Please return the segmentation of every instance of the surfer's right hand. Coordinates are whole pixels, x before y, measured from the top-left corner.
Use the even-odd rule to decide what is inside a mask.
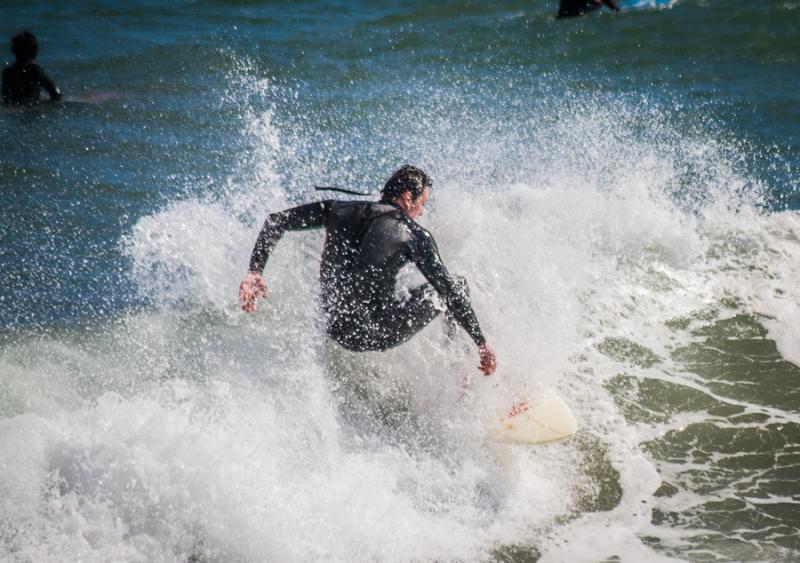
[[[246,312],[254,312],[257,307],[257,298],[260,296],[266,298],[268,293],[265,282],[261,273],[255,272],[249,272],[240,285],[239,292],[239,297],[242,302],[242,309]]]
[[[488,344],[484,344],[479,347],[479,351],[480,363],[479,368],[484,374],[486,376],[492,375],[495,371],[497,362],[495,353]]]

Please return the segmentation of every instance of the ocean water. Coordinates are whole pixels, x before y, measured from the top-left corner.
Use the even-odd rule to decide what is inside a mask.
[[[0,7],[0,38],[28,27],[40,37],[40,61],[68,98],[63,104],[0,110],[0,561],[413,561],[550,562],[573,561],[799,561],[800,557],[800,125],[800,0],[622,0],[623,11],[555,21],[556,2],[99,1],[4,1]],[[235,299],[256,235],[267,212],[319,198],[312,186],[325,183],[376,193],[393,169],[406,162],[424,167],[434,179],[433,197],[421,222],[434,233],[448,267],[470,279],[474,306],[500,362],[495,376],[483,378],[467,341],[449,342],[436,321],[412,341],[388,353],[341,358],[325,342],[315,313],[321,233],[286,235],[266,267],[270,297],[252,316],[241,313]],[[575,413],[581,430],[567,441],[530,448],[500,447],[484,441],[484,421],[515,397],[539,384],[556,388]],[[351,397],[338,389],[348,379],[367,382]]]

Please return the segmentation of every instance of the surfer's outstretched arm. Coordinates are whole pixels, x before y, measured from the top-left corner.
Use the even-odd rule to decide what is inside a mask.
[[[242,302],[242,309],[246,312],[252,312],[256,310],[258,297],[267,297],[267,288],[262,273],[271,252],[285,231],[295,231],[323,227],[328,216],[332,201],[323,201],[315,203],[308,204],[270,214],[267,218],[260,232],[251,254],[249,270],[239,289],[239,297]]]

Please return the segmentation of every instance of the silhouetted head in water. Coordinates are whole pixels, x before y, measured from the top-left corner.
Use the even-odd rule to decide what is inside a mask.
[[[49,95],[51,101],[60,100],[62,95],[55,84],[44,71],[35,61],[38,54],[38,42],[34,34],[27,30],[23,30],[12,37],[11,44],[11,50],[17,60],[5,68],[2,74],[2,82],[0,86],[0,99],[4,105],[31,105],[39,102],[41,89],[45,90]]]
[[[33,33],[27,30],[23,30],[12,37],[11,44],[11,50],[19,63],[25,63],[32,62],[36,57],[38,53],[38,41]]]

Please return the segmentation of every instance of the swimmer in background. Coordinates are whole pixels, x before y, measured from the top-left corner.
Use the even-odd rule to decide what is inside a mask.
[[[556,17],[560,18],[581,16],[589,12],[599,9],[604,5],[613,11],[619,11],[618,5],[612,0],[561,0],[558,13]]]
[[[50,101],[57,101],[61,99],[61,93],[54,83],[39,65],[35,61],[38,51],[38,41],[31,31],[24,30],[14,35],[11,41],[11,50],[17,60],[6,67],[2,74],[2,83],[0,96],[4,105],[32,105],[39,102],[42,87],[46,90],[50,97]]]

